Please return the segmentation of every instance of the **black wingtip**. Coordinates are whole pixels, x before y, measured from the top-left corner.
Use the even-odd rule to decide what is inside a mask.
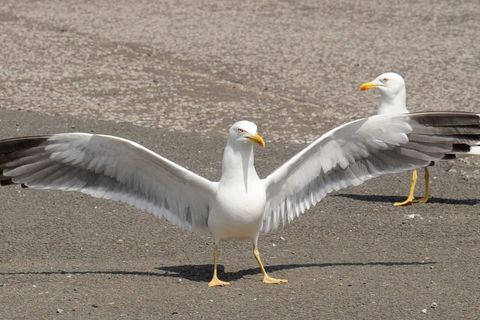
[[[442,159],[445,160],[455,160],[457,158],[455,154],[445,154]]]
[[[6,186],[14,184],[15,183],[11,180],[13,179],[3,179],[1,180],[0,181],[0,185],[2,186]]]
[[[32,136],[12,138],[0,140],[0,186],[6,186],[16,184],[11,177],[5,176],[3,175],[3,171],[5,168],[5,164],[11,161],[16,159],[26,150],[37,147],[45,143],[49,139],[50,135],[44,135],[40,136]],[[23,188],[27,188],[29,187],[23,184],[22,185]]]
[[[467,144],[453,144],[453,146],[452,151],[456,153],[462,152],[466,153],[470,152],[471,148],[471,146]]]
[[[426,112],[409,113],[410,117],[414,119],[418,122],[424,125],[429,126],[441,127],[445,126],[450,127],[454,126],[459,127],[465,127],[478,128],[480,124],[480,118],[478,114],[467,112]]]
[[[47,141],[50,135],[45,135],[41,136],[32,136],[12,138],[0,140],[0,154],[6,154],[20,150],[36,147]]]

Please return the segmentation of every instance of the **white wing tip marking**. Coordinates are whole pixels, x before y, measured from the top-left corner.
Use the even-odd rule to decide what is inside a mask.
[[[480,146],[473,146],[469,149],[471,150],[467,153],[474,155],[480,155]]]

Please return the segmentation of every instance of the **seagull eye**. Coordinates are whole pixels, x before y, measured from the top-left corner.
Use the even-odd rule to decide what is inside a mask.
[[[238,133],[242,134],[245,133],[245,130],[244,130],[240,128],[237,129]]]
[[[383,80],[384,82],[388,81],[388,78],[383,78]]]

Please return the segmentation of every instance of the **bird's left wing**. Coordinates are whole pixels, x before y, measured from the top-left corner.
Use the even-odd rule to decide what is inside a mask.
[[[396,173],[426,166],[432,161],[440,159],[447,154],[467,151],[471,145],[477,145],[480,140],[480,126],[479,115],[471,113],[449,112],[428,112],[422,113],[387,115],[379,115],[351,122],[327,132],[277,169],[264,180],[266,186],[267,200],[262,227],[263,233],[276,229],[278,226],[289,222],[319,201],[329,193],[348,186],[357,185],[371,178],[390,173]]]
[[[190,171],[134,142],[114,136],[80,133],[64,133],[51,135],[32,137],[23,137],[4,140],[0,140],[0,184],[18,183],[31,188],[70,191],[78,191],[96,197],[121,201],[165,218],[171,222],[186,229],[203,230],[207,229],[209,206],[215,194],[217,183],[208,180]]]

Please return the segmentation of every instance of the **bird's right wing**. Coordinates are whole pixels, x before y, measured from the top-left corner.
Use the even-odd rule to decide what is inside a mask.
[[[23,137],[4,140],[0,140],[0,183],[5,184],[17,183],[32,188],[71,191],[78,191],[96,197],[117,200],[150,212],[186,229],[206,230],[210,204],[216,192],[217,184],[206,179],[188,170],[132,141],[112,136],[81,133],[64,133],[34,137]]]
[[[469,151],[471,145],[478,145],[480,141],[480,119],[479,114],[454,112],[428,112],[408,114],[379,115],[351,122],[327,132],[281,166],[264,180],[266,186],[267,200],[261,231],[267,232],[291,221],[331,192],[353,185],[358,185],[369,179],[383,174],[396,173],[426,166],[432,161],[440,159],[449,154]]]

